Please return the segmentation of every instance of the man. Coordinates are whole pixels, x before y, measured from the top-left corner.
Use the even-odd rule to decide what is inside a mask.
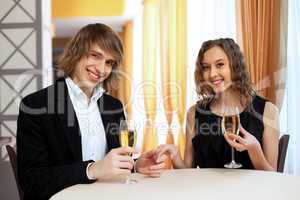
[[[129,155],[135,150],[129,147],[120,147],[118,137],[120,120],[125,118],[122,105],[120,101],[106,93],[117,79],[117,70],[122,61],[123,55],[122,43],[116,33],[108,26],[101,24],[91,24],[82,28],[70,42],[66,48],[59,62],[59,67],[64,73],[65,77],[57,80],[54,85],[29,95],[21,101],[17,129],[17,157],[19,181],[24,192],[24,199],[47,199],[64,188],[77,184],[91,183],[95,181],[106,181],[118,175],[130,173],[134,166],[136,171],[154,177],[158,177],[164,167],[164,158],[157,161],[153,152],[148,152],[142,155],[135,163]]]

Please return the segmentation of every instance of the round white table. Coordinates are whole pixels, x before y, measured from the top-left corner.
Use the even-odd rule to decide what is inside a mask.
[[[160,178],[148,178],[138,174],[132,174],[132,178],[138,180],[138,184],[125,184],[118,180],[113,181],[106,183],[101,183],[97,182],[92,184],[76,185],[65,189],[53,196],[50,200],[82,200],[80,199],[89,200],[97,199],[110,200],[164,200],[162,199],[183,200],[189,199],[196,200],[215,200],[213,199],[224,200],[226,199],[231,200],[235,199],[242,200],[300,200],[300,177],[271,172],[252,170],[208,169],[182,169],[180,170],[166,170]]]

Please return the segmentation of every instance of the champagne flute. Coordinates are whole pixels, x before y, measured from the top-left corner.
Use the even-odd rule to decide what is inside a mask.
[[[130,147],[135,148],[136,144],[137,136],[135,124],[132,120],[121,120],[120,123],[120,127],[119,140],[121,147]],[[125,181],[126,184],[131,184],[136,183],[139,181],[132,179],[131,180],[128,176]],[[132,154],[128,155],[131,156],[132,156]]]
[[[222,120],[222,130],[223,134],[234,134],[239,135],[240,119],[237,107],[236,109],[236,114],[227,116],[223,115]],[[225,164],[224,167],[227,168],[235,169],[243,167],[242,166],[242,164],[236,162],[235,159],[235,150],[231,145],[231,162]]]

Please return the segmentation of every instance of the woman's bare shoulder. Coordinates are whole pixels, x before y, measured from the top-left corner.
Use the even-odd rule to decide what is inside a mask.
[[[197,107],[197,103],[194,104],[188,109],[187,114],[187,122],[186,120],[187,124],[191,127],[194,127],[195,121],[195,114]]]
[[[195,115],[195,111],[196,111],[197,104],[192,105],[188,110],[187,113],[187,119],[194,119]]]

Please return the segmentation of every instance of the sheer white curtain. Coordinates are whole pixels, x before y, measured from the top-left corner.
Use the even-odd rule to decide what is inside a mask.
[[[288,17],[288,33],[287,64],[287,71],[286,92],[283,107],[280,114],[281,122],[281,132],[289,134],[291,135],[285,167],[285,172],[291,174],[300,175],[300,128],[299,124],[300,112],[300,95],[299,88],[300,60],[300,27],[299,23],[300,13],[300,1],[296,0],[289,0]]]
[[[187,107],[190,107],[194,102],[195,104],[196,97],[193,72],[194,72],[195,63],[199,49],[205,40],[223,37],[230,37],[236,39],[235,11],[235,0],[187,0],[188,35],[188,56],[187,99]],[[141,76],[142,72],[141,64],[142,42],[142,11],[135,17],[134,24],[134,43],[133,76],[133,84],[132,93],[133,97],[132,101],[133,105],[133,119],[140,125],[138,131],[138,139],[137,148],[140,149],[142,142],[143,131],[142,126],[145,120],[144,103],[142,87],[143,81]],[[160,75],[157,73],[157,95],[158,93],[156,122],[159,122],[158,127],[158,131],[159,143],[164,143],[167,129],[165,116],[162,101],[160,83]],[[177,122],[175,119],[172,126],[174,130],[174,138],[177,139],[176,130],[177,126]],[[158,62],[158,67],[157,72],[161,71],[159,68],[161,67]]]
[[[204,41],[224,37],[229,37],[236,40],[236,24],[235,19],[236,15],[235,4],[235,0],[189,0],[187,5],[188,9],[188,20],[187,25],[188,29],[187,33],[188,45],[188,62],[187,95],[187,106],[188,108],[196,102],[197,96],[195,92],[194,75],[195,64],[199,49]]]

